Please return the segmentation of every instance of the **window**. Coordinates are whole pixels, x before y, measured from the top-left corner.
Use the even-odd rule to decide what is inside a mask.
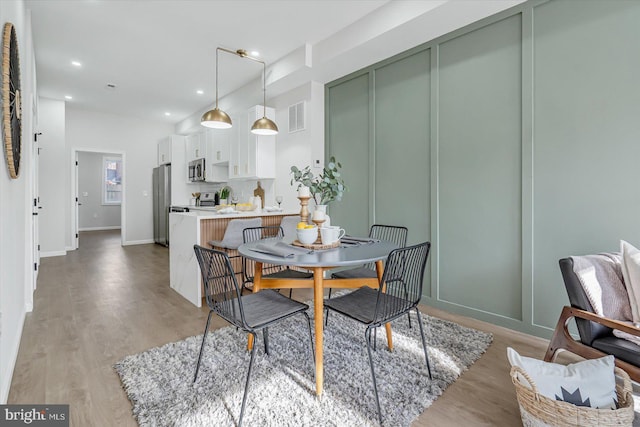
[[[102,197],[104,205],[120,205],[122,201],[122,159],[113,157],[103,157],[103,174]]]

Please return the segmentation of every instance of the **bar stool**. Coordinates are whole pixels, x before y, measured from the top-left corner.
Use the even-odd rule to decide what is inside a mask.
[[[301,222],[301,218],[298,214],[293,216],[286,216],[282,218],[280,225],[283,231],[285,239],[290,240],[288,239],[294,240],[296,236],[296,232],[297,224]]]
[[[223,250],[229,254],[229,258],[234,260],[241,257],[237,253],[238,248],[243,242],[243,230],[246,228],[258,227],[262,225],[262,218],[258,217],[257,218],[243,219],[234,219],[230,220],[227,226],[222,240],[212,240],[207,243],[214,249],[218,248]],[[241,270],[240,266],[235,262],[231,262],[237,275]],[[229,253],[233,250],[233,254]]]

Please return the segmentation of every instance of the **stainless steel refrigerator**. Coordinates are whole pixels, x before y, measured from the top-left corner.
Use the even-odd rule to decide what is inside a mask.
[[[165,246],[169,246],[169,216],[171,200],[171,165],[162,165],[153,169],[153,212],[154,242]]]

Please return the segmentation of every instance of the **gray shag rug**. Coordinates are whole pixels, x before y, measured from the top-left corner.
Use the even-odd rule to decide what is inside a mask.
[[[303,316],[295,316],[269,328],[269,355],[265,354],[261,334],[258,341],[243,423],[249,426],[363,426],[378,425],[375,399],[364,336],[365,326],[336,313],[331,313],[324,335],[324,392],[321,399],[316,399],[314,372],[307,325]],[[124,358],[114,366],[133,405],[133,412],[140,426],[237,426],[250,355],[246,348],[247,334],[233,327],[225,327],[209,333],[197,381],[192,382],[202,335],[191,337]],[[416,316],[413,311],[411,330],[406,315],[392,322],[394,351],[388,352],[384,328],[378,330],[374,364],[385,426],[407,426],[435,401],[452,382],[483,354],[492,341],[492,335],[422,314],[433,378],[429,381]]]

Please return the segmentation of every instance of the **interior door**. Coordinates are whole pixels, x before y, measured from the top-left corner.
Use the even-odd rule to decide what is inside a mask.
[[[39,170],[39,144],[38,139],[39,133],[35,131],[34,140],[32,147],[32,193],[33,197],[32,210],[32,246],[34,267],[33,274],[33,285],[34,291],[37,286],[37,281],[40,264],[39,224],[39,211],[41,208],[39,202],[39,192],[38,188]]]
[[[75,222],[74,226],[75,240],[74,250],[79,248],[79,206],[80,206],[78,194],[79,165],[78,160],[78,153],[76,150],[75,155],[75,188],[74,193],[75,201],[74,205],[75,209]]]

